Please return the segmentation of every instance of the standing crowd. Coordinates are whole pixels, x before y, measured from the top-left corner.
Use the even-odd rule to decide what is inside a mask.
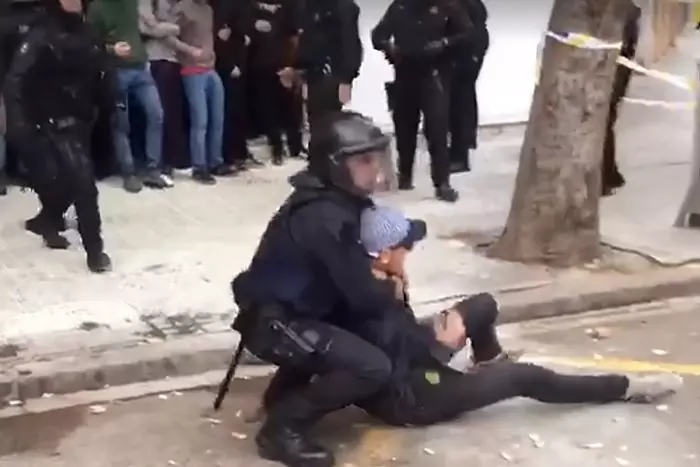
[[[261,131],[267,138],[273,163],[282,164],[286,155],[299,158],[303,153],[302,132],[305,108],[311,132],[322,117],[343,108],[352,99],[352,86],[359,73],[364,53],[358,27],[360,8],[351,0],[0,0],[2,107],[3,152],[0,161],[0,193],[6,192],[4,139],[16,156],[16,166],[42,203],[40,212],[26,222],[26,229],[42,238],[47,248],[68,249],[68,242],[63,236],[65,211],[74,204],[90,270],[97,272],[109,270],[112,263],[104,251],[94,167],[106,153],[113,153],[126,192],[137,193],[145,186],[157,189],[173,187],[172,168],[192,167],[192,179],[205,185],[259,163],[247,148],[249,109],[255,109]],[[431,175],[437,199],[454,203],[459,196],[450,184],[450,173],[469,170],[469,151],[476,146],[477,114],[475,84],[488,44],[485,7],[480,0],[394,0],[372,32],[372,43],[395,68],[395,81],[387,84],[387,100],[393,114],[398,154],[399,189],[413,189],[412,174],[421,115],[431,161]],[[132,103],[141,113],[132,112]]]

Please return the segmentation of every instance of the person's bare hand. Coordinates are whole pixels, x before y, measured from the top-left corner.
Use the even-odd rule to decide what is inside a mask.
[[[285,88],[289,89],[293,87],[294,83],[297,73],[292,67],[286,67],[278,71],[278,75],[281,83]]]
[[[190,51],[190,55],[194,58],[197,59],[202,59],[204,56],[204,50],[200,48],[193,47]]]
[[[229,28],[224,28],[220,30],[219,30],[217,34],[220,40],[224,41],[228,41],[231,35],[231,29]]]
[[[349,84],[343,83],[339,85],[338,92],[338,98],[340,103],[344,105],[350,103],[352,96],[352,86]]]
[[[453,310],[449,310],[437,316],[433,326],[437,340],[448,347],[455,350],[460,350],[466,345],[467,337],[467,333],[461,315]]]
[[[127,42],[121,41],[114,44],[113,48],[115,55],[116,55],[121,58],[125,58],[131,55],[131,47]]]

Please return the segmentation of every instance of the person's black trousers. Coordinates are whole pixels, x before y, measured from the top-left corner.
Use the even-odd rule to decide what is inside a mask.
[[[249,153],[247,141],[249,128],[248,101],[248,79],[245,73],[238,76],[231,75],[231,71],[221,67],[218,71],[225,89],[224,147],[223,154],[225,163],[231,165],[240,164],[246,161]]]
[[[258,357],[279,367],[262,399],[267,413],[267,423],[299,429],[306,429],[327,414],[353,404],[375,393],[386,384],[391,374],[391,365],[387,356],[379,349],[357,336],[332,325],[313,321],[296,321],[287,324],[288,329],[309,343],[314,350],[305,355],[289,349],[291,342],[284,342],[284,337],[260,348],[254,344],[248,345],[248,349]]]
[[[157,87],[163,109],[164,120],[163,125],[163,163],[165,167],[183,169],[191,166],[187,137],[188,133],[185,128],[185,101],[181,73],[181,68],[178,63],[162,60],[150,62],[152,75]]]
[[[98,194],[91,155],[90,143],[92,127],[68,119],[58,125],[66,125],[59,129],[43,130],[22,141],[17,141],[16,146],[20,155],[20,160],[26,170],[30,187],[36,192],[41,203],[41,210],[37,217],[43,228],[58,232],[63,224],[63,216],[71,205],[75,206],[78,222],[78,229],[85,249],[88,254],[99,254],[103,252],[103,242],[101,234],[101,219],[98,203]]]
[[[449,99],[447,86],[441,73],[437,69],[420,70],[399,68],[396,71],[396,76],[393,88],[394,96],[394,109],[392,113],[395,130],[396,144],[398,155],[398,169],[400,182],[407,184],[412,183],[418,132],[421,114],[424,118],[424,131],[431,160],[431,176],[434,186],[438,187],[449,183],[450,174],[447,142]]]
[[[450,145],[449,150],[450,162],[454,164],[463,164],[465,169],[470,169],[469,150],[477,148],[478,115],[478,102],[476,90],[476,83],[482,67],[484,57],[467,56],[461,58],[460,62],[456,63],[451,72],[450,89],[449,120]]]
[[[342,105],[339,100],[339,83],[338,79],[330,75],[312,75],[307,78],[307,98],[306,103],[307,119],[309,123],[311,133],[313,133],[314,124],[315,120],[319,119],[328,114],[342,109]]]
[[[250,78],[254,84],[255,107],[263,130],[274,153],[281,154],[283,150],[282,133],[286,136],[290,155],[297,157],[301,152],[302,144],[303,104],[296,90],[287,89],[282,86],[276,70],[258,69],[251,69]]]

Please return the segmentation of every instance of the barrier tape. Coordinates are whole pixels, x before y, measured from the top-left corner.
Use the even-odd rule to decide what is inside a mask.
[[[616,61],[618,65],[621,65],[646,76],[664,81],[672,85],[685,90],[692,91],[697,90],[698,84],[696,80],[684,76],[671,74],[663,71],[647,68],[623,56],[619,56]],[[580,33],[568,33],[562,35],[549,31],[546,36],[554,39],[561,43],[574,47],[591,50],[618,50],[622,47],[622,43],[610,43],[586,34]],[[544,44],[543,41],[538,49],[538,60],[536,84],[539,84],[539,79],[541,72],[541,56]]]
[[[623,97],[623,101],[632,104],[636,104],[649,107],[659,107],[668,109],[679,110],[684,110],[691,109],[695,107],[695,103],[690,101],[686,102],[673,102],[657,100],[652,100],[636,98]]]

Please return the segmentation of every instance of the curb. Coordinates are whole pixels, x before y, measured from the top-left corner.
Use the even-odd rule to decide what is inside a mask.
[[[117,348],[84,355],[18,364],[10,373],[0,374],[0,407],[47,396],[101,390],[106,388],[220,371],[227,367],[238,340],[237,333],[224,332],[183,337],[154,344]],[[603,280],[595,286],[578,286],[577,290],[564,287],[546,287],[512,293],[495,293],[501,305],[501,324],[576,314],[678,297],[685,297],[700,294],[700,271],[692,276],[686,271],[669,270],[644,277],[636,277],[613,282]],[[249,359],[248,364],[261,363]]]

